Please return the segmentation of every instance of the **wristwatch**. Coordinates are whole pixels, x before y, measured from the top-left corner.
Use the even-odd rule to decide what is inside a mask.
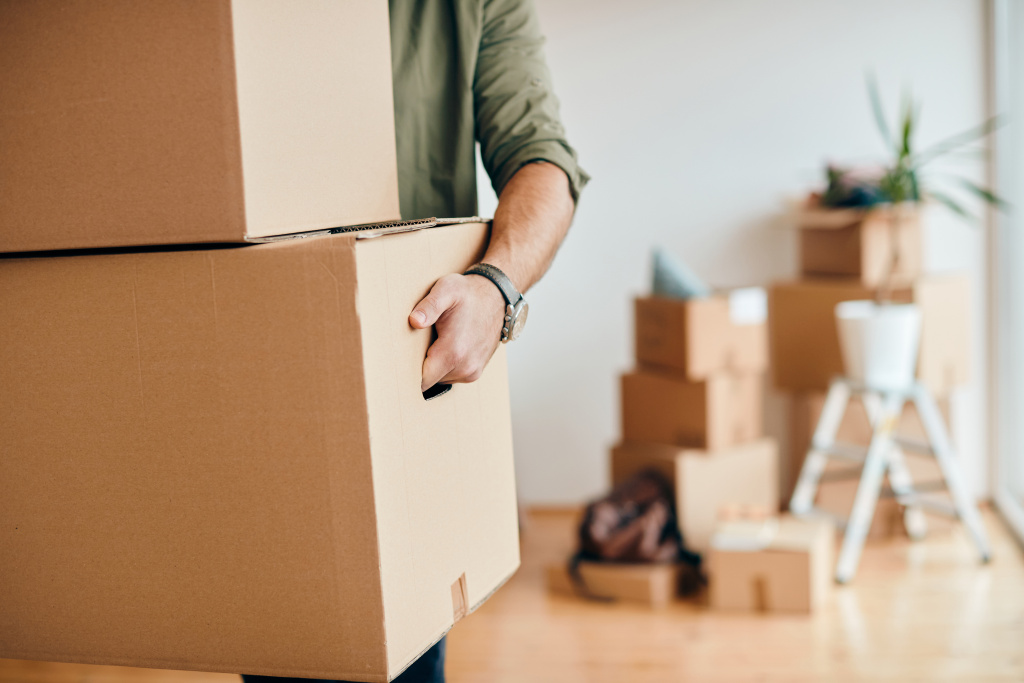
[[[485,277],[497,286],[507,304],[503,324],[501,342],[505,343],[518,339],[525,325],[528,315],[529,306],[523,297],[508,278],[498,267],[485,263],[477,263],[464,272],[464,276],[473,274]]]

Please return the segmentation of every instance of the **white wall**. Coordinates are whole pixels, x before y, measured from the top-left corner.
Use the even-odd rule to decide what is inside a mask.
[[[599,493],[607,484],[607,453],[619,430],[617,376],[631,364],[631,296],[646,289],[649,251],[656,243],[674,250],[715,286],[766,282],[795,273],[795,240],[784,224],[784,198],[800,195],[819,180],[824,159],[870,159],[883,151],[867,105],[864,71],[872,66],[893,109],[901,83],[909,83],[924,104],[920,144],[978,123],[985,117],[985,41],[982,2],[963,0],[872,0],[855,2],[722,0],[537,0],[549,42],[548,57],[569,135],[593,181],[583,196],[572,231],[548,276],[530,293],[531,315],[527,333],[510,348],[516,455],[521,495],[526,503],[575,503]],[[936,211],[929,229],[926,260],[933,269],[970,269],[975,277],[975,383],[956,397],[957,430],[976,490],[985,490],[985,459],[983,361],[983,233]],[[774,396],[768,406],[769,432],[782,435],[786,403]],[[492,215],[495,199],[482,177],[481,214]]]

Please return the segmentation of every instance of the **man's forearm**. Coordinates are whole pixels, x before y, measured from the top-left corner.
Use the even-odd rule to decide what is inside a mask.
[[[550,265],[571,224],[574,207],[567,176],[558,166],[545,162],[526,164],[510,179],[502,191],[493,221],[491,238],[484,261],[500,268],[521,292],[525,292],[541,278]]]

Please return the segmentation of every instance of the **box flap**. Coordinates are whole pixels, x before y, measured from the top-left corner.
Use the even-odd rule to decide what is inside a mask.
[[[459,224],[480,223],[489,223],[491,219],[478,217],[450,218],[440,218],[433,217],[429,218],[396,221],[389,221],[331,228],[263,237],[250,237],[246,240],[253,243],[265,243],[299,239],[329,235],[353,233],[358,240],[368,239],[388,235]]]

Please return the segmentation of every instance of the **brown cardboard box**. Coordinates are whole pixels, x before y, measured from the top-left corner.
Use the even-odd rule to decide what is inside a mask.
[[[791,495],[811,441],[812,436],[824,403],[824,394],[795,394],[791,400],[791,451],[786,503]],[[838,517],[847,518],[851,510],[859,482],[858,478],[842,479],[829,481],[828,477],[840,472],[855,470],[856,464],[830,461],[825,470],[825,479],[821,482],[815,502],[816,506]],[[879,498],[868,537],[872,539],[888,538],[897,533],[905,533],[903,522],[903,508],[891,497]],[[951,502],[947,492],[930,490],[944,480],[935,458],[907,453],[904,458],[915,484],[928,491],[928,495]],[[866,411],[858,398],[853,398],[837,433],[837,441],[867,446],[871,437],[871,430]],[[921,442],[927,441],[920,418],[913,404],[906,404],[896,432],[901,437]],[[957,525],[952,518],[928,515],[928,533],[950,533]],[[947,400],[939,400],[939,406],[948,426],[950,422],[950,406]],[[891,488],[886,479],[885,489]]]
[[[678,521],[686,546],[699,552],[706,551],[721,509],[736,504],[777,510],[778,494],[778,456],[776,443],[769,438],[756,441],[714,453],[655,444],[624,442],[614,448],[611,455],[611,478],[614,485],[645,469],[653,469],[664,475],[674,488]]]
[[[683,573],[689,568],[680,564],[636,564],[593,562],[581,562],[578,568],[583,587],[578,586],[571,577],[567,563],[549,565],[546,569],[547,584],[550,591],[557,594],[603,598],[641,603],[654,608],[665,608],[679,593]]]
[[[242,241],[266,236],[399,219],[387,2],[380,0],[341,3],[322,0],[251,2],[220,0],[139,3],[131,0],[64,0],[41,3],[6,2],[0,5],[0,141],[0,252],[120,246]]]
[[[625,440],[667,444],[719,450],[755,439],[762,435],[763,388],[761,374],[738,375],[717,374],[704,381],[690,382],[681,376],[641,369],[622,376],[622,433]]]
[[[875,291],[853,281],[819,279],[777,283],[769,290],[771,362],[775,386],[781,390],[802,392],[825,391],[833,377],[842,374],[843,367],[834,312],[835,306],[842,301],[874,298]],[[912,286],[896,289],[894,300],[919,303],[924,315],[917,375],[936,395],[943,396],[969,380],[970,291],[967,278],[958,274],[920,277]]]
[[[411,329],[406,316],[439,276],[466,268],[483,254],[488,225],[477,222],[359,240],[353,233],[238,248],[0,260],[0,342],[4,391],[0,392],[0,549],[0,657],[381,682],[394,677],[501,585],[520,563],[505,356],[499,349],[479,381],[425,402],[418,383],[431,331]]]
[[[852,509],[860,479],[852,478],[822,482],[815,500],[816,507],[833,515],[840,521],[848,518]],[[903,509],[892,497],[880,497],[876,504],[875,510],[866,538],[871,541],[880,541],[905,533],[903,518]],[[831,461],[826,467],[826,477],[849,468],[850,464],[845,465]],[[883,486],[888,487],[888,479],[886,479]],[[929,524],[929,532],[933,526]]]
[[[805,208],[799,215],[801,273],[806,276],[839,276],[856,279],[867,286],[876,287],[882,285],[890,266],[893,245],[892,226],[893,214],[891,209],[876,209],[868,211],[856,209],[829,209]],[[899,251],[898,265],[893,274],[893,283],[908,285],[922,273],[922,248],[919,212],[911,208],[903,208],[899,217],[895,242]]]
[[[714,609],[731,610],[811,613],[822,604],[830,587],[835,538],[834,528],[822,520],[806,521],[785,516],[777,520],[777,529],[763,540],[754,536],[745,537],[743,531],[732,531],[749,525],[725,523],[720,526],[713,540],[708,562],[710,604]]]
[[[706,298],[679,300],[661,297],[644,297],[635,299],[635,350],[637,360],[642,364],[662,367],[678,372],[691,381],[703,380],[718,372],[729,371],[739,374],[761,373],[767,369],[767,327],[765,323],[739,324],[730,315],[730,303],[728,294],[717,294]]]

